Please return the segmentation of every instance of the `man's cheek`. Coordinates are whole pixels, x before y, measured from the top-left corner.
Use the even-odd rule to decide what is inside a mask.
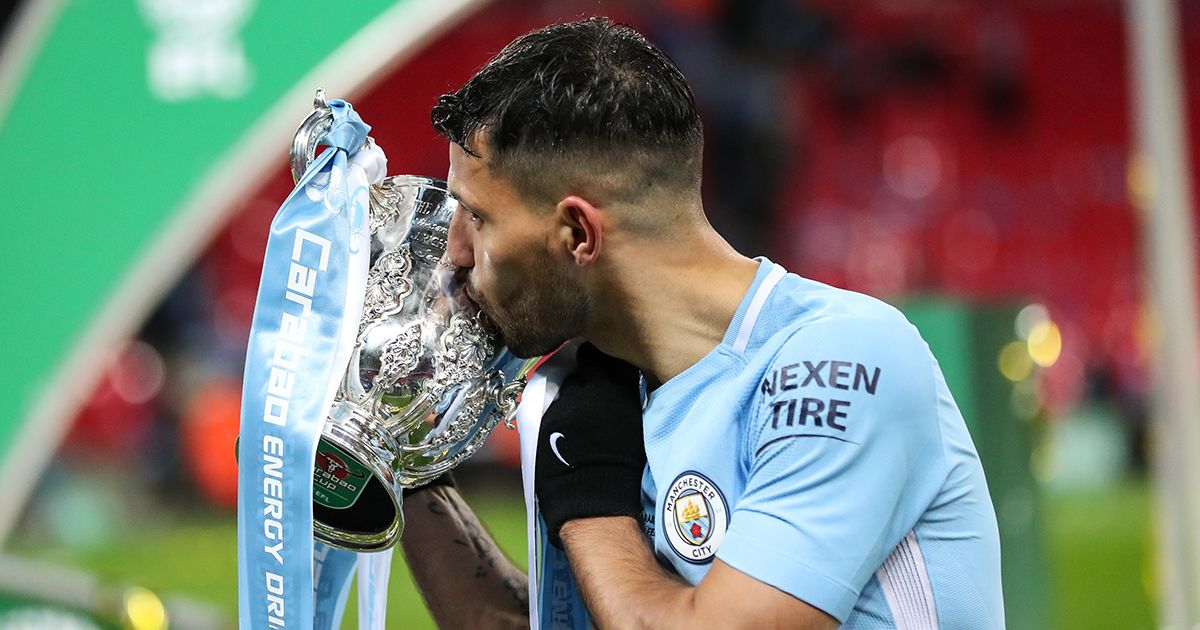
[[[512,265],[506,263],[502,260],[485,253],[482,259],[479,271],[481,282],[489,289],[489,294],[494,296],[498,293],[502,292],[520,277],[520,270]]]
[[[494,271],[492,257],[485,251],[477,252],[476,266],[474,270],[478,277],[481,284],[486,284],[491,285],[494,281]]]
[[[477,274],[475,280],[475,290],[478,296],[485,302],[490,303],[496,301],[498,288],[495,276],[489,268],[476,268]]]

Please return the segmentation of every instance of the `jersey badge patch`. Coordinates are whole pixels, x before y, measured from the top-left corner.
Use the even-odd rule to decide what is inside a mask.
[[[696,564],[705,564],[711,561],[724,538],[729,519],[726,501],[720,489],[708,478],[694,471],[687,471],[678,476],[668,489],[663,506],[662,526],[668,542],[675,553],[688,562]]]

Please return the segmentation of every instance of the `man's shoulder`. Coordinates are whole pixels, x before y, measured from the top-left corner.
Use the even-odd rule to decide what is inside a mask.
[[[762,342],[754,362],[764,366],[780,361],[789,361],[796,352],[852,350],[885,352],[898,347],[924,347],[920,335],[901,312],[893,306],[872,296],[828,285],[789,273],[780,284],[779,289],[767,305],[762,316]]]
[[[903,408],[915,414],[937,416],[936,364],[925,341],[899,310],[873,297],[799,278],[776,297],[796,303],[789,318],[783,318],[749,362],[748,402],[760,422],[772,423],[778,413],[800,414],[806,403],[812,408],[854,407],[856,422],[865,423],[884,408]],[[787,310],[786,304],[775,307]]]

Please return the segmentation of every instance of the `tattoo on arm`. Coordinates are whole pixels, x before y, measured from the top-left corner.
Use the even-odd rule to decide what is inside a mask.
[[[423,501],[406,509],[406,528],[401,540],[412,574],[436,622],[442,627],[493,627],[502,628],[527,627],[529,620],[528,581],[526,575],[505,556],[473,512],[455,489],[434,488],[418,495]]]
[[[504,580],[505,587],[513,597],[514,603],[522,610],[526,611],[530,610],[528,594],[528,584],[527,579],[521,579],[520,576],[511,575]]]
[[[447,516],[449,513],[441,502],[437,501],[429,501],[427,504],[427,508],[430,513],[440,516]]]
[[[499,556],[502,563],[504,560],[499,549],[487,534],[475,515],[468,509],[464,503],[453,503],[449,505],[463,526],[462,534],[466,536],[467,541],[457,538],[453,541],[460,545],[470,547],[478,561],[474,574],[477,579],[486,578],[495,567]]]

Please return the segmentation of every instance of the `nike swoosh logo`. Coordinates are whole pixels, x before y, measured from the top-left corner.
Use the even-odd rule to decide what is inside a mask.
[[[558,449],[557,442],[565,436],[560,432],[554,432],[549,436],[550,447],[556,458],[565,465],[570,468],[574,468],[563,457]]]

